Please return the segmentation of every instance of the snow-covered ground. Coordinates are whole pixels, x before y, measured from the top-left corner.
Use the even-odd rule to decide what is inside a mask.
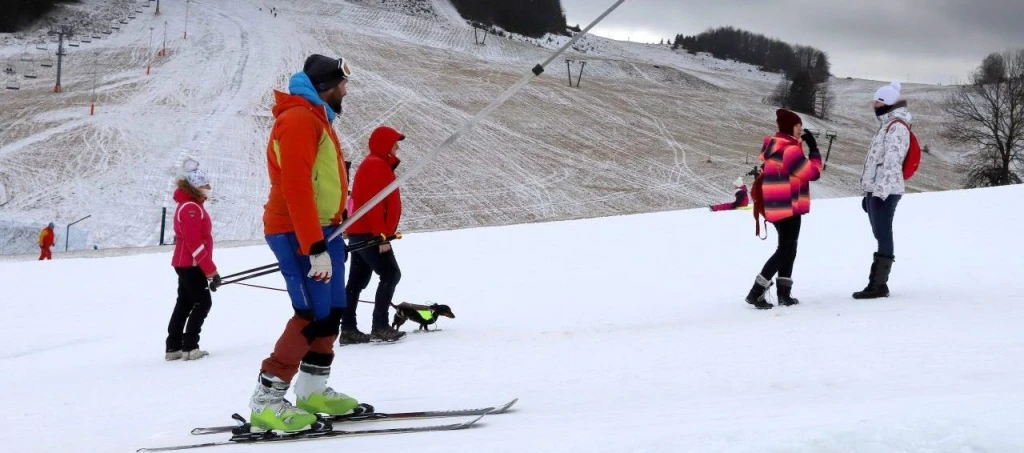
[[[472,407],[521,398],[514,413],[484,418],[482,427],[466,431],[318,441],[275,446],[234,446],[231,451],[333,452],[337,451],[498,452],[572,452],[1007,453],[1024,451],[1022,374],[1024,298],[1018,290],[1024,267],[1024,244],[1010,227],[1023,219],[1015,206],[1024,187],[907,195],[896,216],[896,256],[889,299],[855,302],[849,295],[864,286],[874,244],[857,198],[816,200],[804,223],[794,278],[801,305],[757,312],[742,301],[756,271],[775,246],[774,230],[768,242],[755,239],[749,211],[713,213],[701,209],[572,221],[411,234],[394,245],[403,270],[397,301],[449,303],[458,318],[441,320],[437,333],[412,333],[401,344],[339,347],[331,384],[385,411]],[[212,355],[198,362],[163,362],[165,325],[174,301],[174,278],[167,250],[148,254],[86,258],[0,263],[0,365],[7,383],[3,416],[5,452],[131,452],[134,448],[206,441],[188,434],[192,427],[227,424],[230,413],[245,412],[259,367],[291,313],[286,295],[267,290],[229,285],[218,291],[200,343]],[[224,274],[274,261],[265,245],[216,250],[214,259]],[[282,287],[279,274],[254,280],[255,284]],[[372,309],[366,304],[359,309],[364,328]]]
[[[85,0],[71,12],[75,22],[103,28],[111,21],[121,29],[70,49],[64,62],[63,93],[53,94],[55,68],[38,68],[39,60],[54,52],[53,42],[45,53],[30,44],[46,29],[43,25],[25,34],[3,36],[0,58],[16,68],[20,90],[2,90],[0,99],[0,219],[3,225],[26,225],[15,231],[0,230],[0,254],[34,253],[34,243],[22,240],[53,220],[62,231],[68,223],[92,215],[72,228],[86,234],[75,248],[145,247],[159,243],[161,209],[169,206],[172,182],[184,156],[196,157],[210,173],[216,187],[210,207],[217,220],[215,234],[219,240],[258,240],[266,188],[264,149],[270,122],[271,89],[281,87],[312,51],[347,57],[356,71],[338,128],[347,155],[358,163],[365,154],[367,133],[382,122],[397,125],[409,138],[405,145],[407,163],[425,154],[568,37],[556,36],[538,39],[489,37],[486,46],[475,45],[472,30],[445,0],[256,2],[241,0],[191,2],[185,40],[185,2],[163,2],[160,15],[127,0]],[[587,62],[580,88],[568,88],[565,63],[561,60],[404,187],[406,232],[592,217],[693,207],[731,199],[731,181],[748,172],[762,136],[775,130],[773,108],[760,103],[779,78],[748,65],[674,52],[665,46],[623,42],[588,36],[566,57]],[[840,131],[818,194],[823,197],[855,195],[857,172],[875,121],[865,101],[880,82],[836,79],[838,98],[835,122],[806,121],[812,126]],[[936,104],[944,88],[906,84],[905,92],[919,121],[915,129],[934,150],[911,185],[912,191],[956,188],[955,154],[936,140],[940,118]],[[166,24],[168,57],[151,56],[162,44]],[[21,77],[30,64],[38,74],[36,80]],[[96,115],[88,115],[95,99]]]

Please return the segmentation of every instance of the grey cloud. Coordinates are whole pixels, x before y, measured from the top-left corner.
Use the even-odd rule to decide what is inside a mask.
[[[834,72],[840,76],[871,77],[886,73],[890,79],[916,71],[919,81],[946,83],[953,77],[961,78],[975,67],[990,52],[1024,46],[1024,0],[985,0],[972,2],[963,0],[827,0],[715,0],[628,0],[601,24],[606,28],[644,29],[668,38],[678,33],[695,34],[709,28],[730,25],[794,43],[813,46],[829,53],[832,59]],[[596,0],[562,0],[569,22],[585,25],[612,2]]]

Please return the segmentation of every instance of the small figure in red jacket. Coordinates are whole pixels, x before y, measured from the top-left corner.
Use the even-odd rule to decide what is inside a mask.
[[[352,252],[351,269],[346,287],[346,298],[348,304],[343,314],[339,344],[365,343],[371,340],[396,341],[404,337],[405,333],[392,328],[387,320],[396,286],[402,276],[391,244],[387,243]],[[397,155],[400,148],[399,142],[406,137],[391,127],[382,126],[374,130],[369,139],[369,154],[357,169],[354,177],[351,200],[353,212],[359,209],[382,190],[396,179],[394,171],[401,162]],[[394,235],[397,231],[402,209],[400,193],[397,188],[346,230],[350,244],[357,244],[377,237]],[[361,291],[366,288],[374,272],[381,276],[375,295],[371,332],[369,336],[357,329],[356,310]]]
[[[50,222],[47,226],[40,231],[38,243],[41,249],[39,260],[52,260],[52,256],[50,248],[53,246],[55,237],[54,232],[54,223]]]
[[[735,200],[736,201],[709,206],[711,211],[721,211],[737,209],[748,206],[749,203],[748,190],[741,177],[739,177],[735,180],[734,184],[736,188],[735,195]]]
[[[210,194],[211,186],[205,173],[198,168],[198,162],[189,158],[184,164],[185,176],[179,179],[173,197],[177,204],[173,221],[175,236],[175,248],[172,259],[172,264],[178,276],[177,300],[168,325],[168,335],[166,341],[165,360],[194,360],[209,355],[198,347],[201,329],[212,305],[211,289],[215,291],[222,281],[213,260],[212,221],[204,205]]]

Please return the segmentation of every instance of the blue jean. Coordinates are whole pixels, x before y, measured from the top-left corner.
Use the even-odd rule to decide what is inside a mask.
[[[868,193],[866,207],[873,234],[878,243],[877,254],[889,257],[894,257],[893,221],[896,208],[902,196],[897,194],[890,194],[884,201],[880,198]]]
[[[307,276],[311,266],[308,255],[299,254],[300,247],[295,233],[282,233],[278,234],[266,235],[266,241],[277,258],[281,273],[285,280],[287,291],[291,299],[293,307],[299,315],[315,321],[327,319],[332,309],[340,309],[346,307],[345,282],[345,244],[343,239],[339,236],[328,243],[328,250],[332,263],[332,276],[329,282],[316,281]],[[324,227],[325,239],[336,228]]]

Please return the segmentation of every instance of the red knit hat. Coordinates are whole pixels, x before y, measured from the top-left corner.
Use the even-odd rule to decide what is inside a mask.
[[[779,131],[786,134],[792,134],[795,126],[802,123],[800,116],[793,112],[785,109],[778,109],[776,112]]]

